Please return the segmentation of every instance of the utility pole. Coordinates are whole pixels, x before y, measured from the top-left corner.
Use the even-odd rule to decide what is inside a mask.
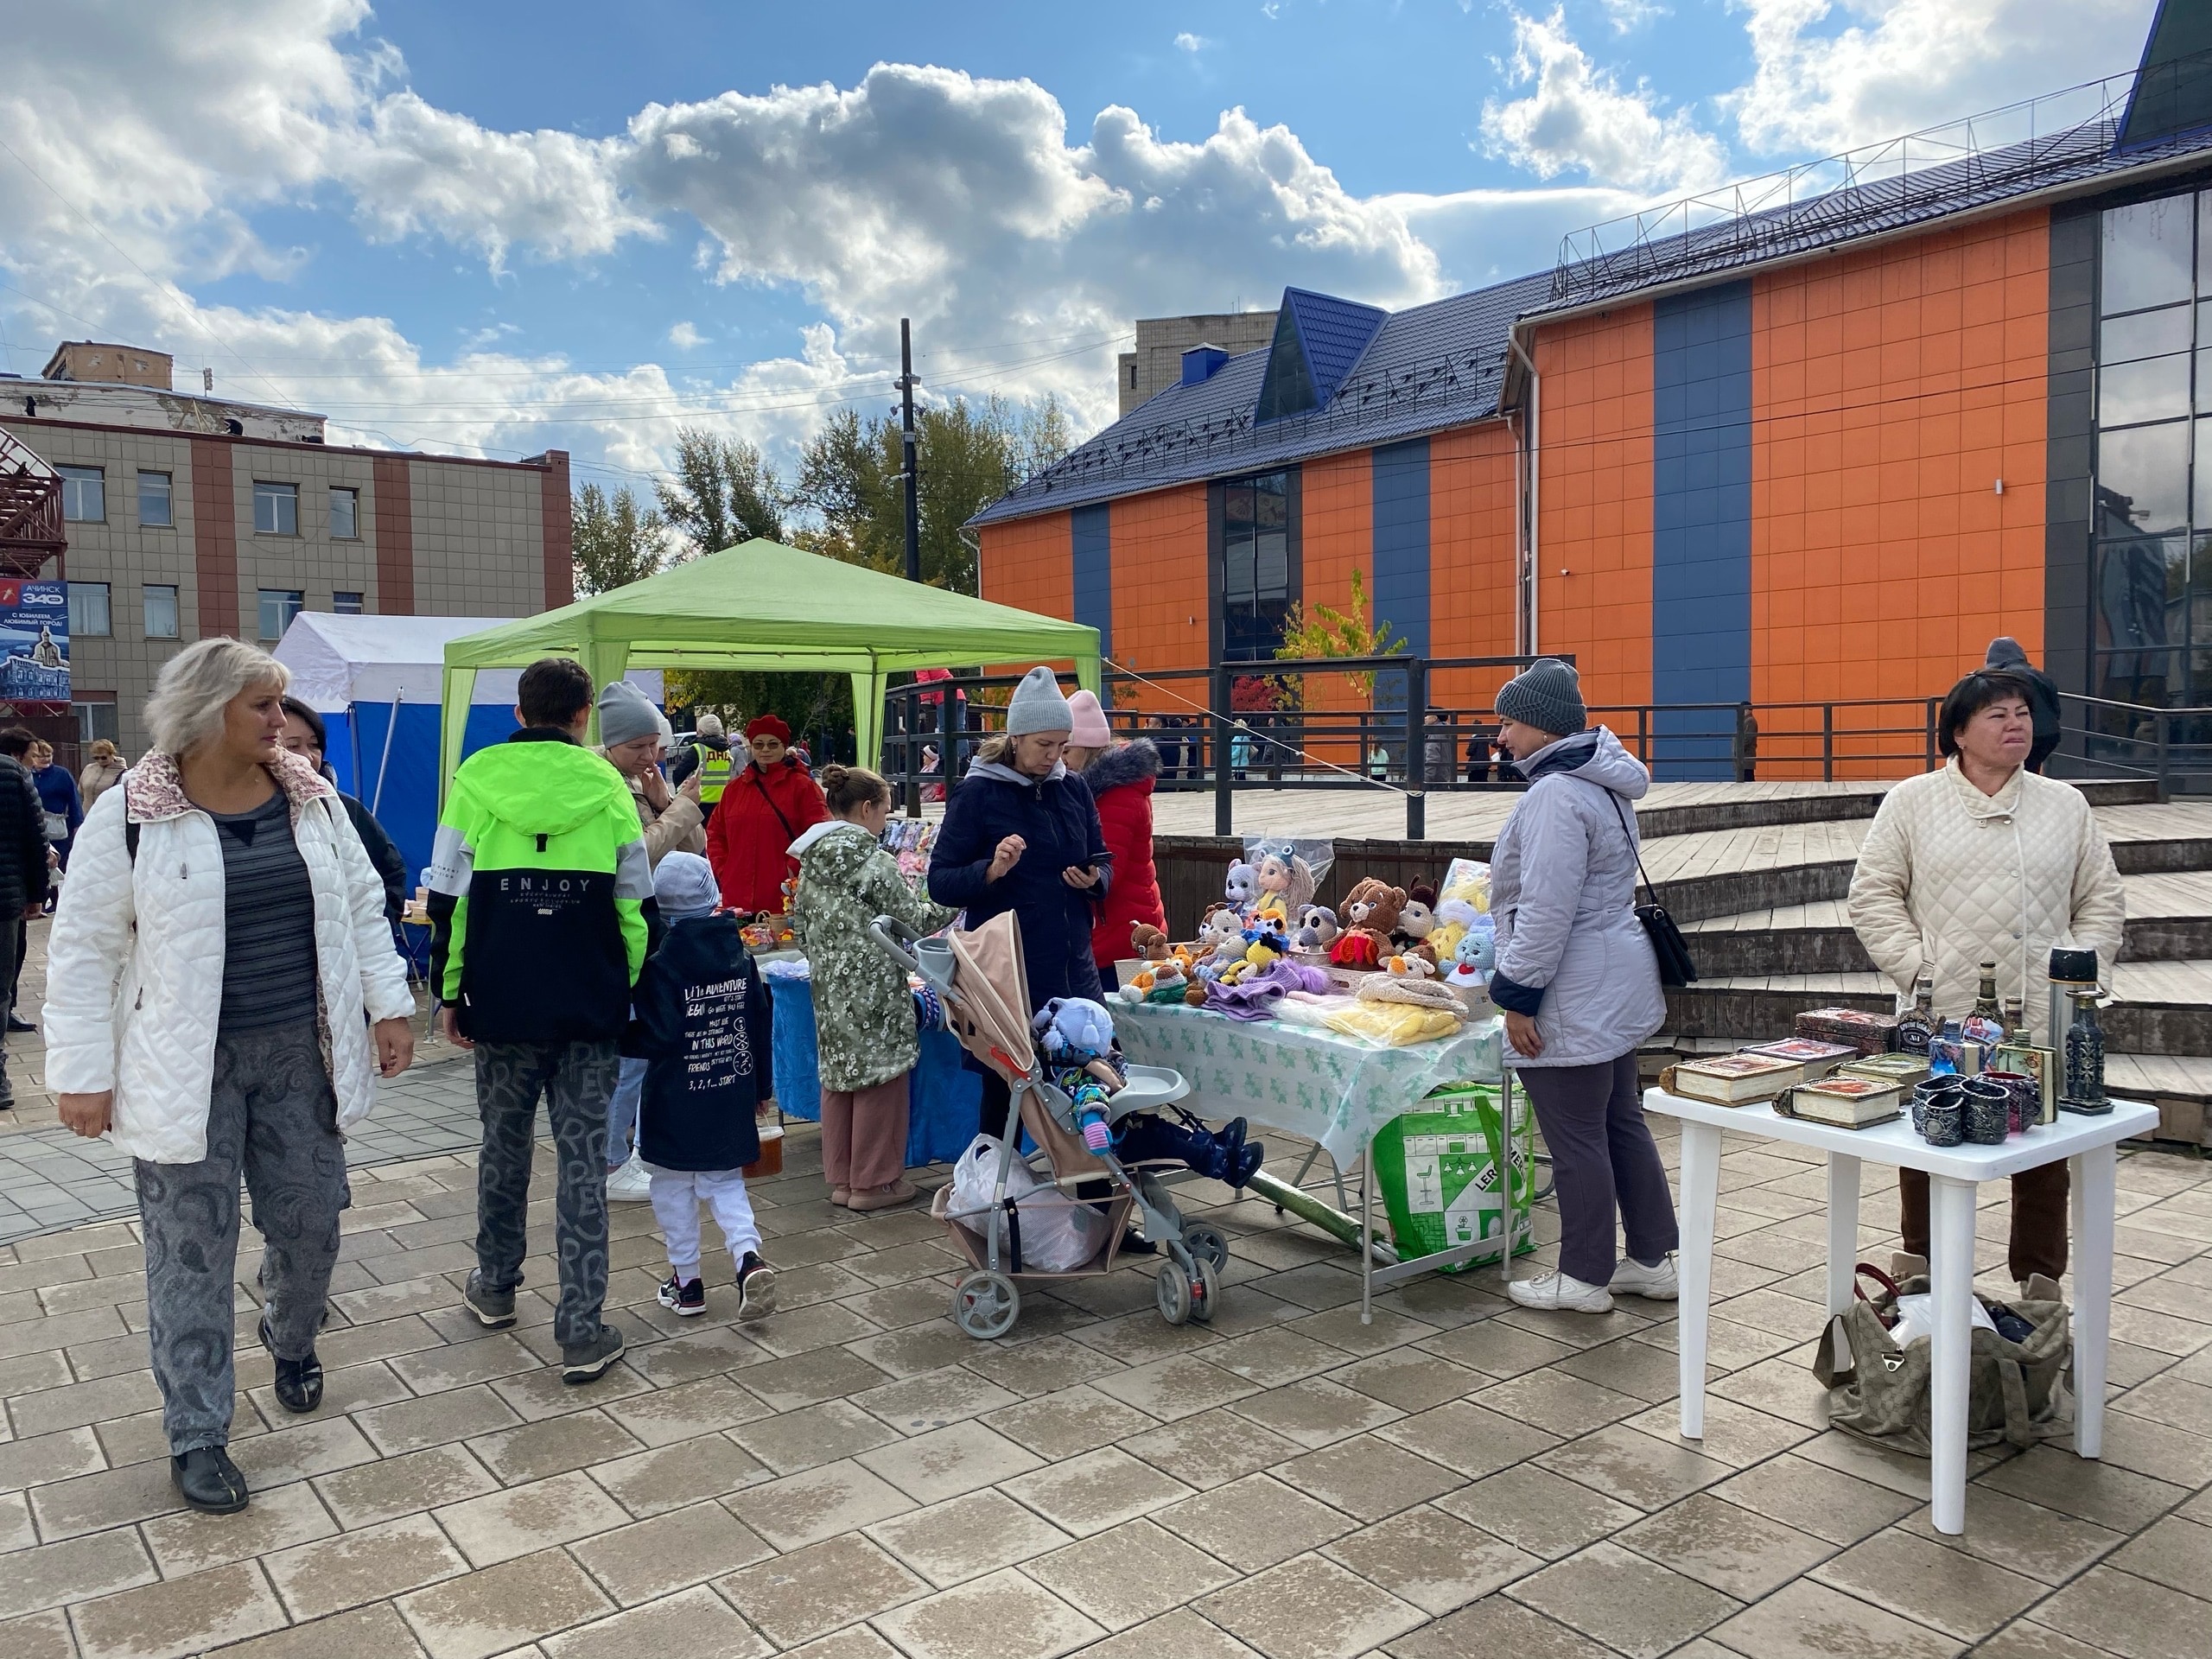
[[[901,414],[905,531],[905,574],[907,580],[917,582],[921,581],[919,537],[917,453],[918,449],[914,417],[913,391],[916,382],[912,364],[910,319],[901,318],[901,375],[899,384],[902,394]]]

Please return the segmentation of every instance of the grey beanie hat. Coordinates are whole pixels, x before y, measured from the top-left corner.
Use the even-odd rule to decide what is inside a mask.
[[[606,686],[597,702],[600,727],[600,741],[602,747],[613,747],[648,735],[658,736],[664,731],[658,711],[643,692],[626,681],[619,680]]]
[[[1557,735],[1571,735],[1586,729],[1588,719],[1575,668],[1555,659],[1541,658],[1508,683],[1497,693],[1494,709],[1500,718],[1510,719]]]
[[[1069,700],[1060,692],[1054,673],[1042,665],[1032,669],[1017,686],[1008,704],[1005,729],[1009,735],[1049,731],[1071,732],[1075,720]]]
[[[1987,649],[1984,667],[1987,669],[2014,669],[2030,666],[2027,655],[2016,639],[2009,636],[1999,636],[1992,640]]]
[[[653,888],[661,918],[671,921],[710,913],[720,902],[718,885],[708,860],[693,854],[674,851],[665,854],[653,873]]]

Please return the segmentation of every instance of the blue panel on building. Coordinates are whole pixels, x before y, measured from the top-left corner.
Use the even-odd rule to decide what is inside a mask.
[[[1112,610],[1109,505],[1103,504],[1077,508],[1071,513],[1072,620],[1097,629],[1102,653],[1110,654]]]
[[[1654,305],[1654,439],[1652,696],[1659,703],[1736,703],[1751,696],[1751,284],[1741,282],[1660,299]],[[1665,779],[1719,779],[1732,776],[1732,710],[1662,715],[1653,749],[1656,772]]]
[[[1394,636],[1404,639],[1408,655],[1424,656],[1430,654],[1430,478],[1428,439],[1423,438],[1371,450],[1371,476],[1373,567],[1370,590],[1370,616],[1389,624]],[[1404,675],[1383,674],[1376,681],[1376,700],[1378,709],[1404,709],[1407,686]]]

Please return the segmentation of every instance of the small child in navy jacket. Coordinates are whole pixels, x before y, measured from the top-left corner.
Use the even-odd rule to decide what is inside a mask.
[[[645,964],[632,993],[632,1018],[624,1051],[648,1060],[639,1116],[639,1154],[651,1174],[651,1201],[667,1246],[672,1276],[658,1289],[659,1304],[685,1317],[705,1313],[698,1207],[702,1199],[712,1210],[735,1263],[741,1319],[759,1319],[774,1308],[774,1273],[760,1255],[761,1240],[741,1171],[760,1156],[754,1108],[772,1093],[769,996],[740,937],[738,918],[715,911],[720,895],[706,859],[672,851],[654,871],[655,894],[666,933]]]

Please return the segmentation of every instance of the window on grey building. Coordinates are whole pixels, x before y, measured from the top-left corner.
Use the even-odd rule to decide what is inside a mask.
[[[73,702],[70,704],[77,723],[78,741],[81,748],[99,739],[118,741],[119,734],[117,702],[111,698]]]
[[[175,639],[179,637],[179,607],[177,586],[171,584],[146,584],[143,588],[143,633],[147,639]]]
[[[67,628],[72,638],[107,636],[111,633],[111,591],[109,583],[71,581],[67,585]]]
[[[304,594],[298,590],[279,590],[263,588],[258,591],[259,637],[265,640],[280,640],[292,620],[304,607]]]
[[[335,614],[361,614],[364,611],[364,594],[359,591],[339,590],[334,593],[333,610]]]
[[[2212,192],[2184,194],[2107,209],[2101,214],[2096,356],[2096,454],[2094,496],[2094,692],[2115,702],[2153,705],[2200,702],[2212,697]]]
[[[63,515],[66,521],[98,523],[105,521],[104,468],[64,466],[56,467],[63,481]]]
[[[142,470],[137,474],[139,524],[143,527],[173,528],[174,521],[171,474],[164,472]]]
[[[332,488],[329,492],[329,536],[334,539],[358,539],[359,491],[353,488]]]
[[[298,534],[297,490],[296,484],[255,480],[254,486],[255,531],[258,533],[291,536]]]

